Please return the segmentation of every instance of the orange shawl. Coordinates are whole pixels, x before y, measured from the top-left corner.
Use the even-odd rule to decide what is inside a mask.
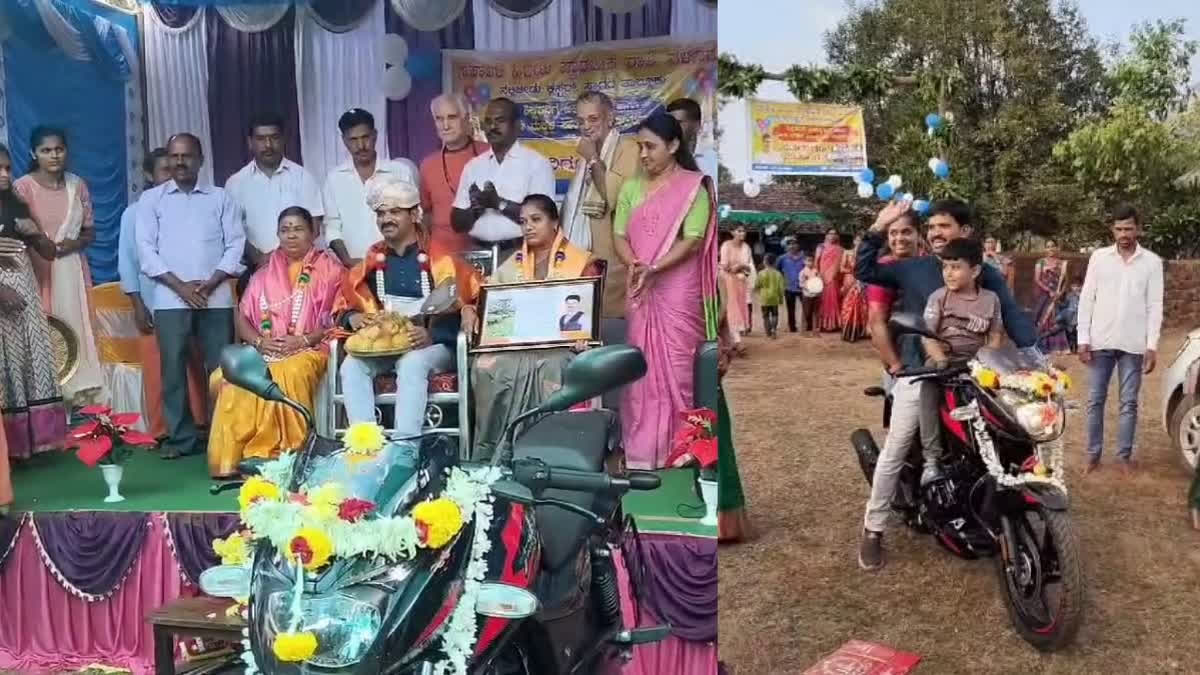
[[[389,247],[384,240],[370,246],[362,262],[350,269],[343,282],[342,291],[334,310],[336,317],[352,310],[372,314],[382,309],[380,299],[376,297],[373,286],[373,273],[384,265]],[[428,263],[435,287],[452,278],[456,281],[460,305],[472,304],[479,295],[481,282],[477,270],[457,256],[446,252],[422,238],[418,242],[420,252],[428,257]]]
[[[551,248],[553,252],[548,271],[547,279],[570,279],[579,278],[584,275],[592,260],[591,254],[573,244],[563,236],[561,228],[557,233]],[[514,256],[513,263],[520,266],[522,280],[536,280],[535,269],[535,256],[531,255],[527,243],[523,243],[521,251]]]

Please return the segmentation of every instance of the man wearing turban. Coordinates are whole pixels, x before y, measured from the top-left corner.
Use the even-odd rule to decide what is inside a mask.
[[[481,282],[474,268],[456,256],[439,249],[421,228],[419,188],[396,175],[380,174],[370,180],[366,187],[368,205],[374,211],[383,240],[371,246],[363,259],[347,275],[338,309],[338,322],[343,328],[354,331],[362,327],[367,316],[384,311],[415,317],[433,289],[448,283],[456,284],[458,301],[441,316],[414,319],[409,329],[410,349],[400,356],[372,357],[349,356],[342,362],[339,373],[349,422],[375,422],[374,377],[394,370],[397,376],[394,430],[398,436],[417,436],[425,419],[430,375],[454,368],[454,345],[461,325],[459,308],[476,300]]]

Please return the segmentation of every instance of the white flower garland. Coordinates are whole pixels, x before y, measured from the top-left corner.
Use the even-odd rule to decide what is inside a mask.
[[[1050,468],[1049,475],[1039,476],[1031,472],[1024,472],[1014,476],[1005,471],[1000,461],[986,423],[978,412],[978,403],[973,401],[970,406],[973,410],[972,427],[982,457],[989,473],[999,485],[1011,488],[1029,484],[1040,484],[1054,486],[1066,494],[1067,488],[1063,478],[1065,474],[1063,466],[1063,445],[1061,439],[1047,443],[1038,444],[1037,453],[1040,460]]]

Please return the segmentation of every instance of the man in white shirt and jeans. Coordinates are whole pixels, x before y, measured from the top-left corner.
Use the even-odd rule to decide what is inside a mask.
[[[1123,469],[1127,474],[1133,467],[1131,458],[1135,437],[1139,394],[1143,374],[1150,374],[1155,368],[1163,314],[1163,264],[1161,258],[1137,244],[1143,227],[1139,215],[1132,206],[1122,205],[1114,211],[1112,230],[1116,244],[1095,251],[1090,258],[1080,298],[1078,314],[1078,350],[1081,362],[1089,365],[1091,373],[1088,406],[1088,473],[1099,468],[1104,438],[1104,416],[1109,384],[1115,368],[1119,378],[1120,412],[1117,455]]]

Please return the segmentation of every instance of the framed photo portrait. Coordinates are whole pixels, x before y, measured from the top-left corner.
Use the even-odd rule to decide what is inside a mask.
[[[492,285],[485,285],[482,290],[480,305],[480,331],[475,351],[494,351],[567,346],[581,341],[599,344],[599,305],[601,298],[602,277],[585,277],[578,279],[558,280]]]

